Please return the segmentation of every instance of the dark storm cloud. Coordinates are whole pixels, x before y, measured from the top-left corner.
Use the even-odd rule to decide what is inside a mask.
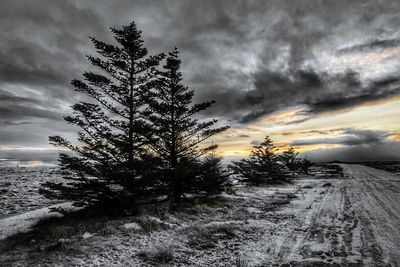
[[[374,161],[378,160],[382,161],[387,160],[400,160],[400,155],[398,152],[400,149],[400,142],[389,141],[376,143],[370,145],[356,146],[348,146],[336,148],[328,149],[320,149],[302,153],[303,158],[305,156],[309,159],[313,161],[333,161],[335,160],[359,162],[362,161]]]
[[[317,138],[313,139],[294,140],[291,145],[300,146],[306,145],[325,144],[335,144],[349,146],[369,145],[378,143],[386,141],[390,134],[386,132],[382,131],[367,130],[351,129],[345,129],[341,131],[342,136],[336,137]]]
[[[0,1],[0,113],[0,145],[7,146],[26,146],[39,147],[47,145],[48,136],[58,130],[69,131],[62,119],[67,106],[78,100],[69,85],[69,81],[80,72],[82,67],[86,65],[84,58],[89,34],[104,31],[101,18],[89,9],[82,9],[71,1],[17,1]]]
[[[363,46],[388,48],[396,45],[400,35],[400,4],[396,1],[386,1],[384,5],[378,1],[316,1],[312,0],[296,1],[223,1],[207,0],[203,1],[185,0],[177,1],[79,0],[51,1],[12,0],[0,2],[0,126],[0,145],[14,144],[27,141],[20,133],[34,132],[28,144],[46,145],[48,135],[67,130],[67,126],[62,126],[61,116],[68,112],[67,106],[76,102],[80,97],[70,88],[69,81],[90,68],[84,56],[93,52],[88,35],[108,42],[112,39],[107,27],[130,23],[133,19],[143,31],[143,37],[150,54],[171,50],[176,46],[181,49],[185,82],[196,90],[196,101],[215,99],[218,103],[203,115],[218,116],[229,121],[233,124],[248,123],[270,113],[296,105],[304,106],[306,115],[352,107],[373,100],[389,97],[398,93],[399,80],[390,76],[383,76],[374,81],[363,82],[354,71],[339,74],[320,69],[310,63],[318,57],[320,48],[333,53],[346,47],[361,50]],[[353,43],[347,43],[350,35]]]
[[[354,129],[350,128],[348,129],[334,129],[326,131],[322,131],[321,134],[340,133],[343,135],[339,137],[332,137],[297,140],[293,141],[292,145],[308,145],[325,144],[342,145],[340,147],[325,149],[319,149],[302,153],[302,156],[314,161],[332,161],[336,160],[347,161],[365,161],[388,160],[400,160],[400,155],[398,152],[400,149],[400,143],[389,139],[390,136],[397,135],[395,134],[389,134],[388,132],[380,131]]]
[[[45,99],[36,99],[32,97],[23,96],[19,96],[12,92],[4,90],[4,88],[0,88],[0,117],[5,119],[14,121],[18,120],[35,119],[43,119],[58,120],[62,119],[62,114],[57,111],[59,107],[56,103],[61,101]],[[12,90],[21,91],[23,90],[17,87]],[[30,123],[34,123],[31,120]]]
[[[245,110],[252,110],[245,114],[240,118],[241,122],[248,123],[268,114],[281,109],[292,106],[306,106],[306,113],[311,115],[323,112],[334,111],[342,109],[354,107],[369,101],[384,99],[396,95],[400,93],[400,79],[396,77],[387,77],[381,80],[374,81],[364,85],[359,79],[357,73],[349,71],[343,74],[335,75],[330,75],[327,73],[318,73],[312,70],[301,70],[292,74],[288,73],[272,72],[268,70],[263,70],[255,75],[255,89],[247,92],[243,100],[236,99],[245,113]],[[295,122],[302,122],[307,119],[301,119]]]
[[[51,90],[47,87],[56,85],[65,86],[76,72],[76,64],[82,64],[82,47],[87,45],[88,35],[99,31],[103,26],[100,19],[91,11],[87,9],[79,9],[70,1],[1,1],[0,6],[0,21],[2,29],[0,33],[1,40],[0,47],[0,82],[19,83],[28,84],[32,86],[38,85],[43,86],[43,90],[55,96],[66,96],[62,88],[57,88],[59,91]]]
[[[354,33],[351,40],[360,39],[359,43],[366,42],[363,38],[373,36],[399,35],[396,25],[400,25],[400,21],[394,17],[399,13],[399,5],[393,0],[382,5],[375,2],[349,1],[303,1],[299,3],[280,1],[269,1],[267,6],[258,1],[258,5],[247,5],[243,13],[249,12],[250,16],[235,17],[235,9],[244,7],[233,3],[229,9],[221,12],[226,18],[221,22],[213,16],[206,16],[206,20],[214,23],[192,26],[192,19],[184,17],[184,28],[192,32],[204,33],[204,29],[210,28],[211,33],[218,31],[219,36],[227,37],[218,42],[218,38],[201,46],[209,48],[202,51],[200,56],[207,58],[211,66],[220,66],[218,60],[222,59],[213,52],[213,44],[224,48],[225,43],[234,42],[238,48],[238,53],[243,53],[252,46],[240,47],[243,42],[251,43],[255,39],[263,43],[258,56],[262,63],[257,70],[247,75],[239,71],[221,69],[208,75],[204,75],[198,87],[201,101],[209,97],[208,92],[213,91],[212,97],[217,101],[217,106],[208,112],[226,117],[236,122],[249,123],[263,116],[284,108],[297,105],[304,105],[311,114],[354,107],[372,100],[382,99],[399,94],[398,81],[393,79],[391,85],[381,83],[381,79],[387,82],[387,77],[378,78],[376,82],[361,82],[356,72],[351,70],[341,74],[326,73],[312,67],[306,67],[308,61],[314,59],[315,55],[313,49],[335,32],[340,36],[342,32]],[[370,43],[370,46],[380,46],[388,47],[396,43],[395,38],[391,41]],[[273,67],[271,63],[285,57],[286,63],[281,67]],[[261,22],[251,28],[253,18]],[[333,52],[339,47],[331,46],[326,47]],[[208,84],[210,78],[216,80],[216,84]],[[342,47],[348,40],[340,40]],[[195,63],[201,66],[202,62],[194,59]],[[233,80],[235,87],[230,86]],[[236,24],[232,24],[232,20],[236,20]],[[246,85],[244,81],[252,81]],[[234,83],[242,80],[241,84]],[[230,79],[223,79],[229,75]],[[183,12],[191,15],[191,12]],[[187,37],[186,33],[182,36]]]
[[[11,107],[0,107],[0,115],[6,118],[11,119],[18,120],[16,119],[38,118],[49,119],[58,120],[62,119],[62,115],[53,111],[49,111],[48,109],[43,109],[27,107],[22,105],[15,104]],[[33,123],[32,121],[29,123]]]

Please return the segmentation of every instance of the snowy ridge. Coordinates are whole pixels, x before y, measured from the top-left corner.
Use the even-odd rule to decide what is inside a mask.
[[[71,202],[63,203],[40,209],[18,215],[10,217],[0,220],[0,240],[2,240],[13,235],[20,233],[24,233],[29,232],[32,228],[34,226],[40,221],[44,219],[55,217],[63,217],[60,213],[50,211],[51,208],[63,208],[67,213],[78,209],[73,206]]]

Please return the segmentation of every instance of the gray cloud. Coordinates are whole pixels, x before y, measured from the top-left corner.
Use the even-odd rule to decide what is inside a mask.
[[[367,130],[351,129],[345,129],[341,131],[342,136],[338,137],[331,137],[310,139],[296,140],[293,141],[292,144],[297,146],[304,145],[327,144],[337,144],[341,145],[350,146],[369,145],[386,141],[390,134],[386,132],[382,131]]]
[[[15,1],[1,1],[0,6],[0,13],[2,28],[0,35],[2,41],[0,45],[0,80],[3,82],[44,86],[38,90],[43,90],[55,97],[71,95],[63,87],[68,84],[72,76],[81,72],[79,65],[84,64],[83,52],[88,43],[88,35],[105,31],[99,17],[89,9],[80,9],[71,1],[43,1],[35,2],[23,0]],[[55,85],[62,86],[55,89]]]
[[[259,146],[261,142],[258,140],[253,140],[249,143],[254,146]]]
[[[12,150],[2,151],[0,151],[0,159],[2,159],[2,161],[0,161],[0,168],[2,164],[3,165],[9,165],[8,162],[19,163],[17,162],[21,163],[29,161],[40,161],[44,163],[56,163],[60,151],[54,150],[41,150],[43,151],[13,149]]]
[[[251,122],[263,116],[278,110],[293,106],[305,106],[306,114],[311,115],[323,112],[340,110],[341,109],[354,107],[369,101],[384,99],[396,95],[400,93],[400,79],[396,77],[386,77],[376,81],[370,82],[364,85],[355,72],[349,71],[343,74],[331,75],[327,73],[318,73],[312,70],[301,70],[295,73],[272,72],[268,70],[262,70],[255,75],[255,89],[249,91],[243,96],[238,95],[234,100],[237,104],[237,108],[241,109],[242,117],[238,119],[244,123]],[[302,119],[296,122],[302,122],[306,119]],[[229,100],[232,98],[228,96],[225,99]]]
[[[4,87],[0,87],[0,118],[2,118],[9,122],[8,125],[14,124],[18,124],[18,121],[23,120],[32,120],[27,122],[32,124],[39,119],[58,121],[62,120],[62,113],[59,112],[62,104],[62,100],[49,98],[44,98],[40,96],[31,96],[22,88],[17,87],[12,87],[12,92],[9,88],[7,91]],[[23,93],[26,93],[26,96],[19,96]]]
[[[400,143],[398,142],[387,141],[373,144],[365,146],[347,146],[338,148],[326,149],[320,149],[302,153],[302,156],[307,158],[313,161],[333,161],[335,160],[359,162],[362,161],[369,161],[400,160],[400,154],[398,153],[400,150]]]
[[[302,153],[302,156],[314,161],[332,161],[336,160],[347,161],[372,161],[395,160],[400,160],[400,143],[389,139],[390,133],[384,131],[364,130],[348,128],[349,129],[334,129],[321,133],[327,135],[334,132],[344,134],[339,137],[333,137],[298,140],[294,140],[292,144],[297,145],[330,144],[343,145],[340,147],[325,149],[320,149],[309,151]]]
[[[400,46],[400,39],[386,39],[382,40],[373,40],[369,42],[364,43],[340,49],[337,52],[338,55],[342,55],[351,53],[360,52],[366,52],[380,50],[387,48],[398,47]]]
[[[342,54],[368,49],[396,47],[400,34],[400,4],[395,0],[386,1],[384,5],[378,1],[315,1],[311,0],[297,1],[253,1],[175,0],[169,1],[89,0],[85,1],[71,0],[60,1],[42,0],[37,1],[17,0],[0,2],[0,146],[22,143],[46,147],[48,135],[61,131],[71,131],[60,119],[68,111],[67,106],[76,102],[79,98],[68,82],[90,67],[83,55],[94,53],[87,36],[93,36],[106,41],[112,40],[107,27],[127,24],[134,20],[143,31],[144,41],[151,54],[169,50],[176,46],[182,51],[185,82],[196,90],[196,102],[214,98],[218,104],[203,114],[218,116],[234,124],[251,122],[267,114],[295,105],[304,106],[308,115],[348,108],[373,100],[386,98],[399,93],[399,79],[384,72],[376,81],[363,81],[354,69],[342,74],[321,68],[316,62],[325,51]],[[33,133],[29,141],[25,141],[27,132]]]
[[[0,121],[0,125],[5,125],[5,126],[9,125],[13,126],[18,125],[23,125],[32,124],[32,122],[24,121],[14,122],[16,121]]]

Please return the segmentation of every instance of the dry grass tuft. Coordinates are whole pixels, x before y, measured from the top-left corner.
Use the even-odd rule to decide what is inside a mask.
[[[150,262],[158,264],[166,263],[171,262],[174,258],[174,252],[175,246],[170,243],[166,243],[166,244],[159,245],[149,249],[144,250],[138,253],[138,256],[144,260]]]
[[[216,247],[219,241],[226,239],[231,239],[237,236],[236,232],[237,226],[231,223],[223,223],[219,224],[215,224],[204,226],[200,226],[192,227],[188,235],[188,245],[193,248],[200,249],[205,250],[203,249],[208,249]]]

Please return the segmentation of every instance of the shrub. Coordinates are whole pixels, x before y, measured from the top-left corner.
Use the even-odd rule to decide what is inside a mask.
[[[249,267],[250,265],[249,266],[249,261],[248,261],[244,259],[239,256],[236,258],[235,265],[237,267]]]
[[[213,154],[211,154],[204,159],[200,164],[199,168],[200,172],[199,178],[197,180],[197,190],[207,195],[212,195],[220,193],[224,191],[231,186],[228,179],[229,178],[229,174],[222,166],[221,162],[222,158],[218,157]]]
[[[147,261],[153,262],[156,263],[166,263],[171,262],[174,258],[174,247],[172,244],[168,243],[167,244],[163,244],[150,249],[144,250],[140,252],[139,252],[138,256]]]
[[[216,247],[219,241],[225,239],[231,239],[236,237],[236,231],[237,227],[235,225],[228,223],[217,223],[213,224],[193,227],[191,232],[189,234],[189,246],[199,249],[208,249]]]
[[[283,163],[284,165],[291,173],[293,175],[298,171],[299,167],[299,161],[297,158],[297,157],[299,153],[295,152],[294,148],[291,146],[290,148],[285,151],[284,151],[280,157],[280,159]]]
[[[164,223],[159,219],[155,217],[148,216],[144,216],[138,219],[138,223],[146,233],[150,233],[156,231],[164,230],[168,228],[168,225]]]
[[[300,171],[304,174],[309,174],[309,169],[312,165],[313,163],[309,160],[306,158],[304,158],[299,160],[299,165]]]
[[[250,157],[250,158],[241,160],[236,162],[229,166],[233,173],[238,175],[244,182],[254,185],[258,185],[266,183],[278,182],[286,178],[282,169],[282,167],[279,163],[279,157],[275,153],[276,148],[271,139],[267,135],[264,141],[259,145],[255,145]]]

